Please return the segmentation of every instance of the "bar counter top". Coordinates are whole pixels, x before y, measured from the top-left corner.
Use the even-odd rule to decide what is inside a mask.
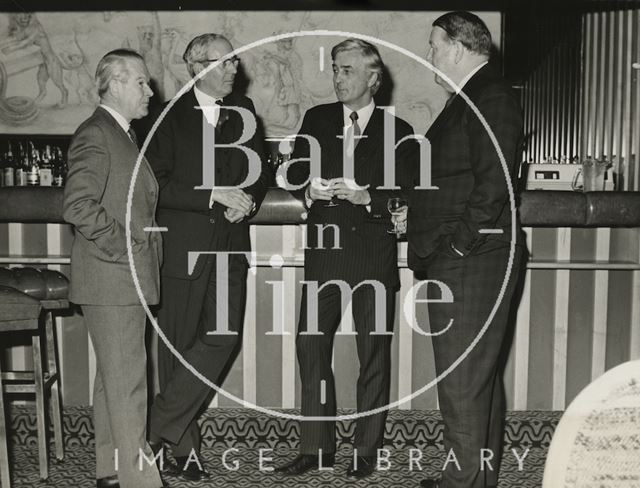
[[[640,227],[640,192],[592,192],[552,191],[537,190],[522,192],[518,209],[522,225],[532,227]],[[61,210],[63,189],[54,187],[1,187],[0,192],[0,222],[43,223],[63,223]],[[250,222],[257,225],[273,225],[302,224],[306,215],[306,211],[302,204],[282,188],[270,188],[259,211]]]

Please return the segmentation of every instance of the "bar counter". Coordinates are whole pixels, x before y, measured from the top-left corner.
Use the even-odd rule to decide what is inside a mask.
[[[522,192],[518,207],[522,225],[532,227],[640,227],[640,192],[593,192],[549,191],[538,190]],[[64,223],[61,212],[63,192],[61,188],[45,187],[0,187],[0,222],[43,223]],[[259,212],[255,215],[251,222],[256,225],[278,225],[303,224],[306,211],[301,203],[281,188],[270,188]]]
[[[640,356],[640,192],[600,192],[526,191],[520,196],[518,210],[527,238],[530,257],[515,321],[516,325],[512,348],[505,375],[508,408],[518,410],[562,410],[581,388],[612,366]],[[224,384],[230,393],[268,407],[293,408],[299,405],[299,387],[295,365],[295,333],[304,266],[302,228],[306,209],[283,189],[271,188],[258,214],[252,219],[251,236],[256,254],[255,266],[249,274],[247,308],[243,349]],[[73,238],[71,226],[63,223],[61,215],[62,190],[58,188],[0,187],[0,264],[46,266],[68,275],[70,246]],[[406,241],[399,244],[399,260],[401,287],[398,296],[396,337],[393,342],[392,398],[402,397],[424,385],[433,376],[431,341],[411,331],[401,305],[415,278],[406,266]],[[57,319],[65,406],[90,404],[95,362],[81,315],[74,313]],[[354,381],[357,364],[350,341],[336,341],[335,367],[345,372],[336,385],[341,405],[355,407]],[[6,353],[9,366],[19,369],[30,367],[29,352],[18,337]],[[433,388],[400,407],[414,409],[436,409],[437,396]],[[213,406],[228,407],[237,404],[221,395]],[[427,327],[426,311],[418,307],[415,320]],[[289,334],[275,337],[267,333],[277,326]]]

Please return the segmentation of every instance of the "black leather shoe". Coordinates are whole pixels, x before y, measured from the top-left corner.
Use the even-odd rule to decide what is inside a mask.
[[[352,477],[360,479],[368,476],[372,474],[375,470],[377,461],[375,456],[357,456],[354,463],[353,458],[346,474],[348,477]]]
[[[156,442],[149,441],[148,444],[152,451],[155,457],[155,455],[157,455],[164,446],[164,445],[163,441],[159,440],[161,441],[154,441]]]
[[[437,479],[425,479],[420,482],[420,487],[423,488],[441,488],[441,480]]]
[[[316,455],[310,455],[302,454],[297,456],[294,460],[281,466],[275,468],[274,472],[289,476],[296,476],[301,475],[309,471],[320,467],[320,457]],[[333,453],[322,454],[321,464],[323,468],[329,468],[333,467],[335,460],[335,454]]]
[[[117,475],[96,479],[96,487],[99,488],[120,488],[120,486]]]
[[[175,457],[176,464],[173,466],[177,475],[186,481],[199,481],[210,478],[211,474],[205,470],[200,468],[195,460],[192,460],[187,464],[189,457],[185,456],[186,457]]]

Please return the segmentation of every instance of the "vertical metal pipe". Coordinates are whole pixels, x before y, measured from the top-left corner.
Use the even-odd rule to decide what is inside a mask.
[[[630,190],[636,191],[640,190],[639,177],[640,179],[640,156],[639,152],[640,146],[640,123],[637,122],[640,120],[640,70],[634,69],[634,77],[633,75],[634,85],[633,87],[635,99],[634,113],[632,113],[630,130],[633,134],[634,139],[632,149],[633,159],[633,163],[630,167]],[[635,63],[640,63],[640,9],[636,9],[634,12],[633,32],[634,42],[633,44],[634,50],[632,58]]]
[[[622,62],[624,86],[622,101],[622,127],[620,131],[621,142],[620,161],[622,168],[621,174],[623,183],[619,190],[629,190],[629,169],[631,162],[631,145],[632,141],[631,132],[632,120],[631,116],[632,112],[632,80],[633,72],[632,67],[633,59],[632,55],[633,41],[633,12],[628,9],[623,12],[623,40],[624,44],[623,51],[624,53]]]

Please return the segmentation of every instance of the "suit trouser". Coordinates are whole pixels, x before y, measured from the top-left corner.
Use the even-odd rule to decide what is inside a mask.
[[[153,459],[153,454],[146,441],[147,401],[147,370],[145,344],[146,314],[142,306],[109,306],[81,305],[82,310],[95,352],[97,364],[93,400],[96,453],[96,478],[102,478],[117,474],[121,488],[156,488],[162,486],[159,474]],[[115,449],[118,449],[118,471],[115,470]],[[140,449],[151,462],[139,457]]]
[[[516,246],[511,274],[501,301],[492,320],[478,343],[469,350],[468,354],[451,372],[438,383],[439,404],[444,423],[444,446],[446,454],[453,450],[460,468],[453,462],[448,463],[443,473],[443,488],[480,488],[497,485],[503,446],[505,405],[504,390],[500,360],[509,330],[509,311],[524,253],[522,247]],[[480,246],[477,253],[460,259],[439,254],[431,258],[426,268],[426,279],[444,282],[453,291],[453,303],[429,303],[429,317],[431,332],[441,330],[453,319],[453,324],[447,332],[433,338],[436,371],[439,376],[468,350],[472,342],[483,328],[498,299],[499,293],[505,279],[509,253],[508,245],[497,248],[491,243]],[[491,457],[490,468],[480,460],[483,453],[485,458]],[[416,273],[417,278],[425,279],[421,273]],[[483,252],[483,246],[489,251]]]
[[[340,292],[338,286],[327,286],[318,293],[318,331],[322,333],[306,335],[304,331],[310,331],[307,310],[307,286],[302,296],[300,317],[296,342],[302,387],[301,412],[303,416],[336,416],[336,400],[334,375],[331,367],[334,339],[343,311]],[[366,412],[389,404],[391,356],[390,350],[394,320],[395,291],[388,289],[384,290],[380,299],[385,305],[386,311],[379,313],[380,324],[378,330],[385,330],[391,334],[372,334],[376,329],[376,297],[371,286],[363,285],[354,291],[352,301],[353,320],[356,333],[356,344],[360,367],[357,383],[357,412]],[[335,421],[302,421],[300,452],[304,454],[318,454],[319,448],[325,453],[333,453],[336,449]],[[356,419],[355,446],[360,456],[374,456],[382,445],[387,411]],[[325,403],[321,403],[321,381],[325,381]]]
[[[217,284],[215,255],[209,255],[201,275],[196,280],[186,280],[163,277],[161,307],[158,314],[159,324],[167,339],[194,369],[214,384],[221,385],[240,348],[245,308],[247,265],[244,257],[235,255],[229,256],[228,285],[228,329],[236,335],[211,335],[206,333],[217,330]],[[151,439],[161,438],[172,443],[173,456],[188,456],[193,448],[199,455],[200,443],[200,433],[197,419],[216,392],[187,369],[172,353],[161,340],[158,353],[160,390],[152,405],[150,429]]]

